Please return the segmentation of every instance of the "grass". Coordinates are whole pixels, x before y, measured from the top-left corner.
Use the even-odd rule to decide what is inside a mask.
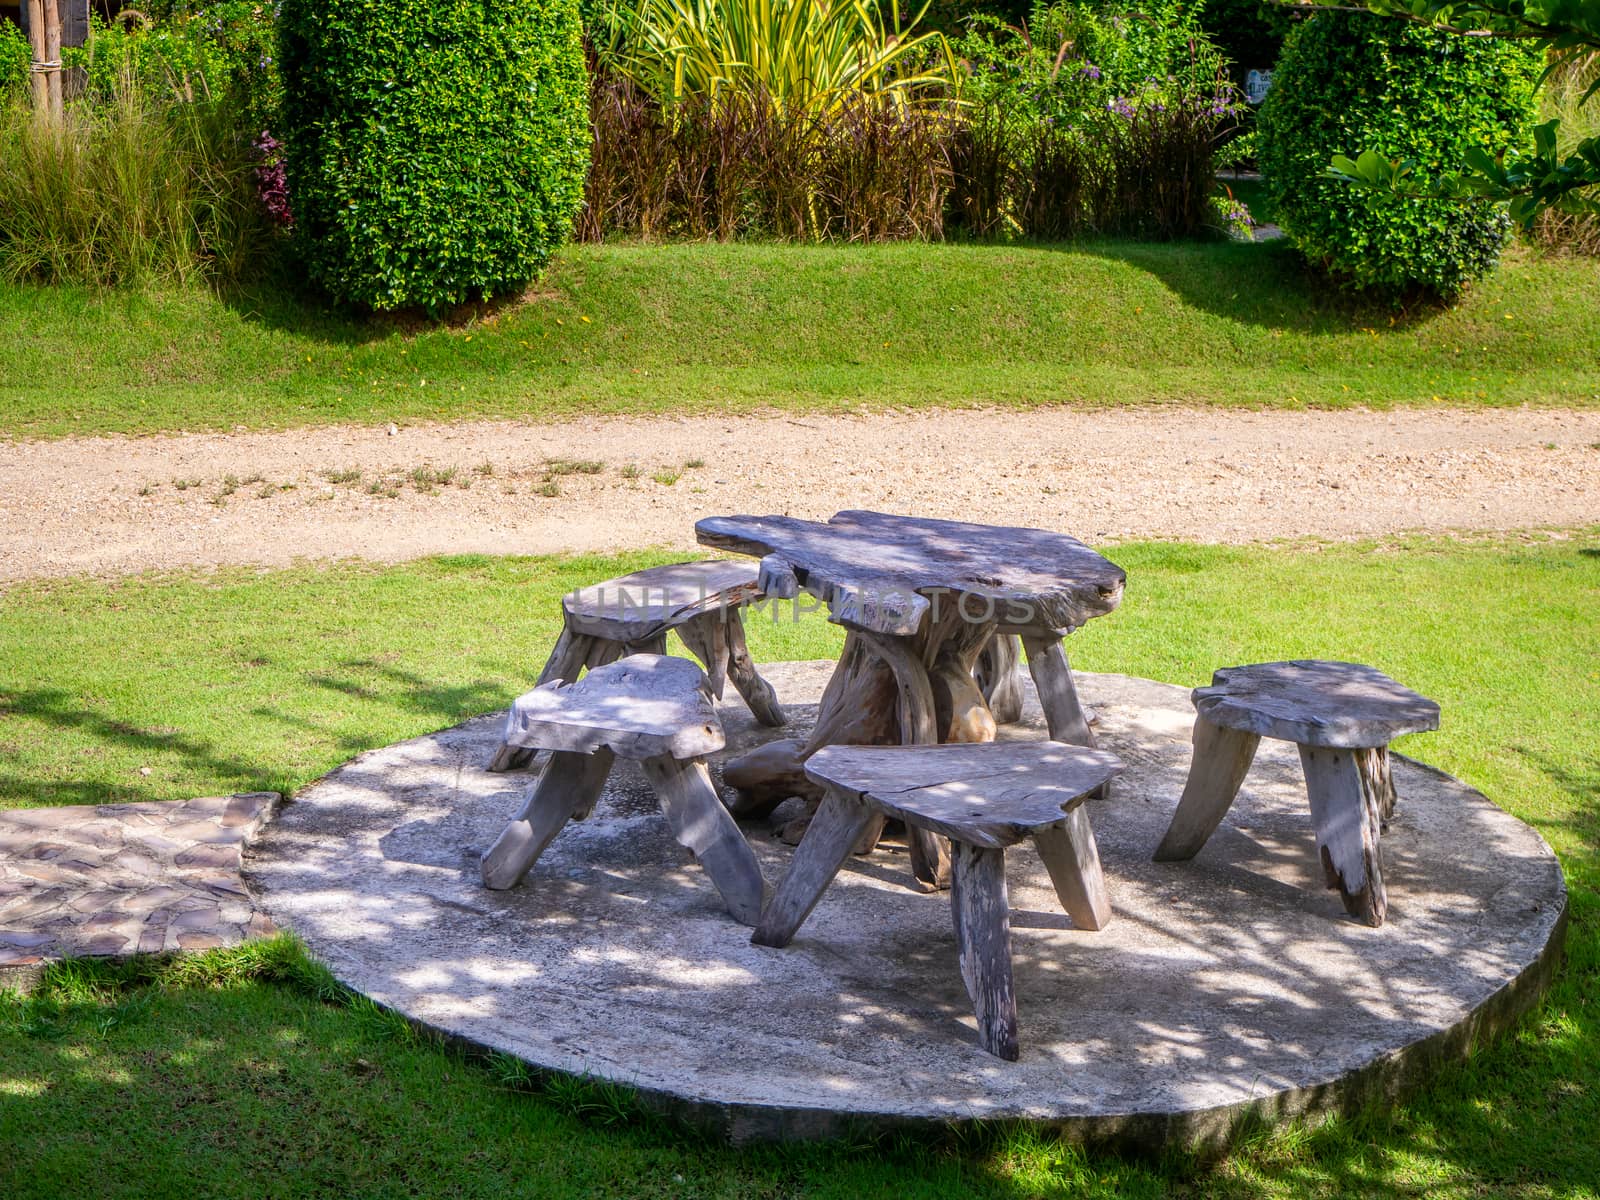
[[[541,1087],[505,1060],[469,1061],[340,993],[287,943],[185,959],[178,974],[149,963],[112,971],[62,967],[39,998],[0,1003],[0,1195],[402,1196],[1001,1197],[1076,1195],[1595,1197],[1599,1159],[1600,1065],[1600,529],[1569,537],[1238,548],[1133,543],[1111,552],[1131,577],[1123,609],[1073,636],[1075,664],[1195,684],[1220,664],[1305,654],[1375,663],[1443,703],[1444,728],[1401,746],[1474,783],[1542,832],[1564,860],[1573,897],[1568,963],[1543,1007],[1516,1032],[1437,1076],[1428,1090],[1400,1108],[1252,1135],[1226,1159],[1143,1162],[1091,1154],[1018,1130],[816,1147],[730,1149],[639,1117],[623,1095],[570,1083]],[[0,804],[96,803],[301,785],[357,752],[502,706],[535,672],[555,634],[556,597],[575,584],[664,560],[644,553],[621,558],[513,559],[461,556],[390,568],[362,566],[29,584],[0,591]],[[815,618],[799,623],[751,622],[758,658],[833,654],[838,632]]]
[[[1354,306],[1304,274],[1286,245],[1108,243],[1081,247],[956,245],[814,246],[693,244],[574,246],[561,253],[535,295],[448,328],[346,318],[272,290],[220,297],[202,290],[101,292],[0,284],[0,435],[27,437],[492,417],[544,420],[579,414],[883,409],[889,406],[1176,403],[1263,406],[1596,404],[1599,400],[1600,260],[1516,256],[1452,311],[1403,313]]]

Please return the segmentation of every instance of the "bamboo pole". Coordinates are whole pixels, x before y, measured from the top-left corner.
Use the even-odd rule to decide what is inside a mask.
[[[33,63],[30,78],[34,108],[39,114],[48,111],[48,84],[44,66],[47,60],[45,28],[46,23],[43,0],[26,0],[28,8],[28,24]]]
[[[47,90],[48,108],[52,119],[59,120],[63,115],[63,74],[61,66],[62,32],[59,0],[43,0],[44,14],[44,34],[47,68]]]

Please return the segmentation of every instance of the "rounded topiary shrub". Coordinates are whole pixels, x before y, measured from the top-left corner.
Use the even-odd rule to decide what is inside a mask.
[[[1505,213],[1490,203],[1411,198],[1359,188],[1325,177],[1333,156],[1373,150],[1389,158],[1415,160],[1423,174],[1462,167],[1462,148],[1473,143],[1494,150],[1513,142],[1534,110],[1534,85],[1542,65],[1537,51],[1507,40],[1449,35],[1393,19],[1329,10],[1301,24],[1290,35],[1259,118],[1260,161],[1269,197],[1289,238],[1310,259],[1352,286],[1397,293],[1421,290],[1449,297],[1493,266],[1511,227]]]
[[[530,281],[568,235],[581,202],[589,148],[587,95],[577,0],[282,0],[279,20],[284,87],[283,130],[291,205],[305,268],[311,280],[341,299],[378,310],[420,305],[430,310],[518,288]]]

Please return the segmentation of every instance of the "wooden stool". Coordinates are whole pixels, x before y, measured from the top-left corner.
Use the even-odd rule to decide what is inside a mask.
[[[1294,742],[1299,747],[1319,852],[1328,886],[1339,889],[1347,912],[1376,928],[1387,914],[1379,844],[1380,828],[1394,810],[1395,798],[1387,746],[1395,736],[1438,729],[1439,706],[1369,666],[1337,662],[1303,660],[1226,668],[1215,672],[1212,686],[1195,689],[1194,753],[1188,780],[1170,825],[1154,857],[1156,861],[1190,860],[1212,835],[1236,796],[1262,737]]]
[[[1098,930],[1111,918],[1095,840],[1082,801],[1123,768],[1117,757],[1097,750],[1045,741],[890,747],[828,746],[806,761],[806,773],[826,789],[822,803],[751,939],[757,946],[786,946],[869,827],[886,815],[949,838],[954,845],[951,898],[962,976],[974,1004],[982,1048],[1008,1061],[1018,1058],[1017,1017],[1012,978],[1008,897],[1004,863],[1005,848],[1031,836],[1065,910],[1078,928]]]
[[[495,890],[518,884],[568,820],[584,820],[596,804],[616,755],[639,761],[677,841],[694,853],[736,920],[752,926],[759,917],[765,894],[764,880],[754,854],[712,784],[704,757],[724,747],[724,737],[705,675],[690,660],[642,653],[596,669],[572,685],[548,684],[518,698],[507,717],[507,745],[553,751],[522,809],[481,861],[483,884]]]
[[[632,653],[665,653],[666,634],[672,630],[707,667],[712,695],[721,700],[725,680],[730,680],[761,724],[777,728],[787,721],[770,684],[757,672],[747,646],[740,608],[763,598],[754,563],[726,560],[706,560],[650,568],[568,593],[562,600],[564,627],[535,687],[554,681],[574,682],[585,668],[592,670]],[[503,771],[527,765],[533,756],[529,748],[503,745],[488,765],[489,771]]]

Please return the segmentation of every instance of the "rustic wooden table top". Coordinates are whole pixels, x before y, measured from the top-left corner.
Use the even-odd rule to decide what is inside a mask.
[[[1063,634],[1113,610],[1120,601],[1126,576],[1122,569],[1077,539],[1047,530],[986,525],[859,511],[842,511],[824,523],[783,516],[707,517],[696,524],[697,539],[706,546],[761,558],[760,582],[767,595],[789,599],[804,590],[824,601],[837,622],[873,633],[907,636],[915,634],[933,604],[958,604],[967,619],[1011,628]]]

